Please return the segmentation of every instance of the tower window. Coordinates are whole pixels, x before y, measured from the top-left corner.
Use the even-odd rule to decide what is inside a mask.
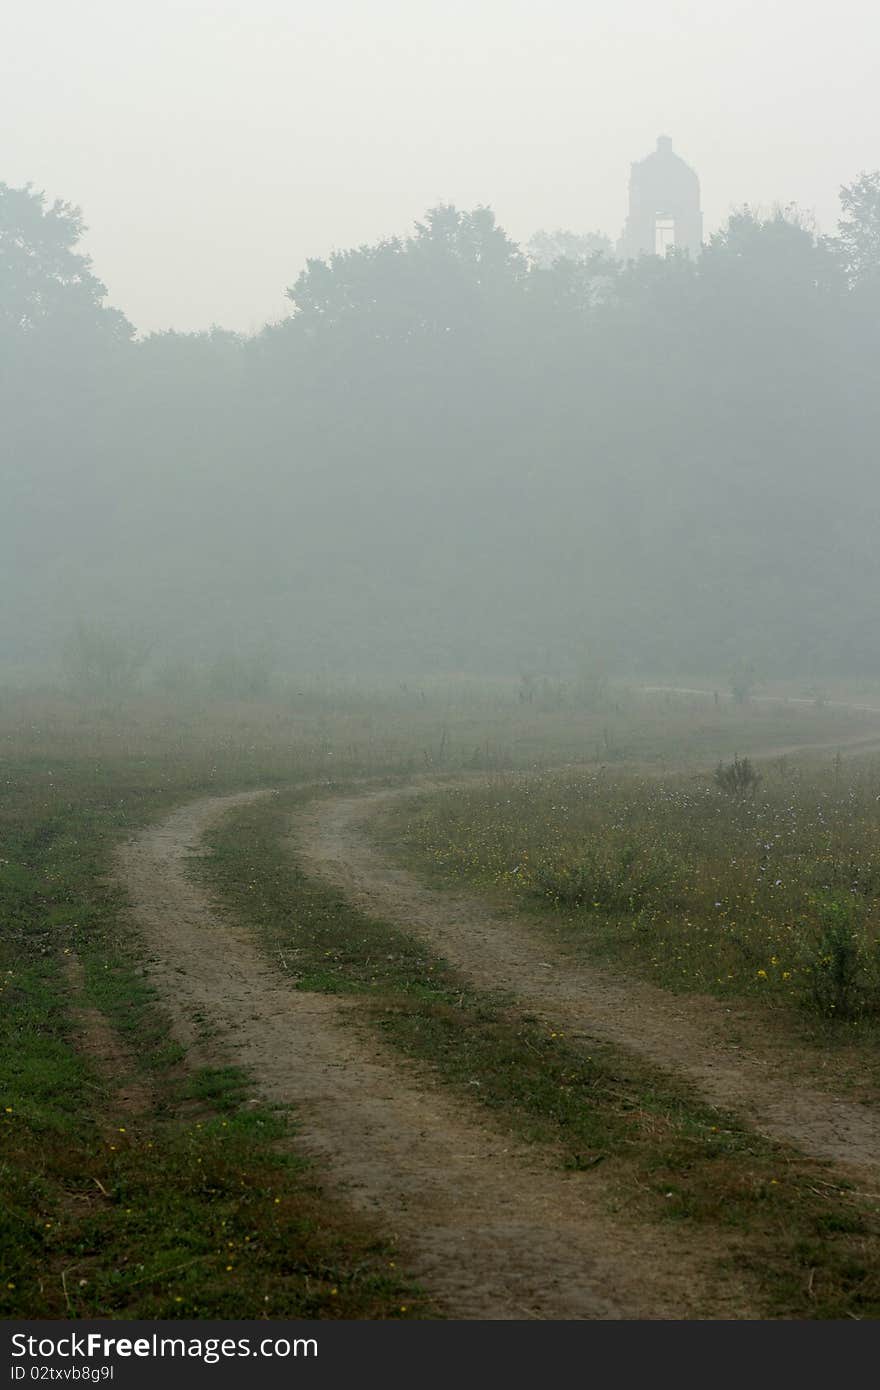
[[[657,216],[655,220],[655,255],[665,256],[669,250],[674,248],[676,243],[674,219],[664,216]]]

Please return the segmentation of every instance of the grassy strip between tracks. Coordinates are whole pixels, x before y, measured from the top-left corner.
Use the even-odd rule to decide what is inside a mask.
[[[511,999],[469,988],[448,964],[398,928],[363,916],[335,891],[303,874],[284,841],[288,817],[307,794],[294,793],[268,803],[257,803],[228,816],[210,836],[211,853],[199,870],[226,906],[259,931],[267,952],[299,989],[364,995],[367,1015],[390,1043],[427,1066],[454,1090],[482,1103],[497,1121],[527,1140],[550,1147],[564,1166],[585,1169],[603,1164],[618,1208],[636,1217],[695,1224],[718,1232],[728,1253],[754,1280],[759,1315],[775,1317],[875,1317],[880,1311],[880,1223],[876,1199],[865,1199],[824,1165],[770,1142],[696,1099],[686,1085],[591,1038],[568,1036],[521,1012]]]

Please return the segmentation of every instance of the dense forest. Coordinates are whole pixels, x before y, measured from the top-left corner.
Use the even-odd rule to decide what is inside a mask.
[[[487,209],[432,208],[411,234],[310,261],[289,289],[290,316],[249,338],[218,330],[137,336],[81,253],[81,213],[30,190],[0,186],[0,411],[2,415],[2,656],[5,667],[51,669],[79,623],[149,644],[154,663],[214,662],[220,654],[270,653],[281,670],[378,673],[566,671],[596,660],[618,673],[723,672],[747,662],[769,676],[880,673],[876,596],[880,586],[880,174],[867,174],[843,191],[838,235],[821,237],[796,211],[737,211],[694,259],[678,253],[621,264],[598,239],[559,236],[564,255],[516,246]]]

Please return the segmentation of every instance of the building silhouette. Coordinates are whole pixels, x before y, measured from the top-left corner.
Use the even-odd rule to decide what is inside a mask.
[[[699,180],[696,173],[672,148],[672,140],[667,136],[659,136],[655,152],[631,165],[628,218],[616,251],[624,260],[644,254],[664,255],[671,249],[685,250],[696,255],[702,243],[702,218]]]

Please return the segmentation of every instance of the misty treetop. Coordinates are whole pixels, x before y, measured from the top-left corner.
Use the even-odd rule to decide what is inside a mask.
[[[880,172],[863,174],[851,185],[843,188],[840,195],[843,215],[838,225],[837,249],[851,284],[870,285],[876,289],[880,274]]]
[[[539,233],[521,250],[486,209],[432,208],[410,234],[309,261],[289,290],[291,315],[251,338],[220,331],[154,334],[138,341],[80,250],[81,213],[31,190],[0,186],[0,404],[3,422],[3,648],[9,662],[51,661],[80,619],[135,626],[160,650],[194,652],[203,659],[259,641],[298,669],[566,669],[591,652],[621,670],[722,670],[744,660],[777,674],[880,670],[880,638],[872,615],[880,573],[876,540],[880,510],[880,172],[842,189],[839,235],[823,238],[795,211],[737,211],[694,259],[681,253],[621,263],[598,234]]]
[[[76,249],[84,231],[81,210],[59,200],[47,205],[46,196],[30,187],[15,189],[0,182],[0,323],[5,344],[13,338],[20,347],[23,339],[42,332],[69,335],[71,340],[103,335],[121,341],[131,337],[133,330],[123,314],[105,305],[106,288],[93,273],[90,258]]]
[[[374,332],[390,340],[481,328],[510,295],[512,287],[526,276],[527,260],[496,222],[488,207],[464,213],[448,205],[431,209],[410,237],[386,239],[377,244],[331,255],[329,262],[312,258],[288,292],[298,329],[368,323]]]

